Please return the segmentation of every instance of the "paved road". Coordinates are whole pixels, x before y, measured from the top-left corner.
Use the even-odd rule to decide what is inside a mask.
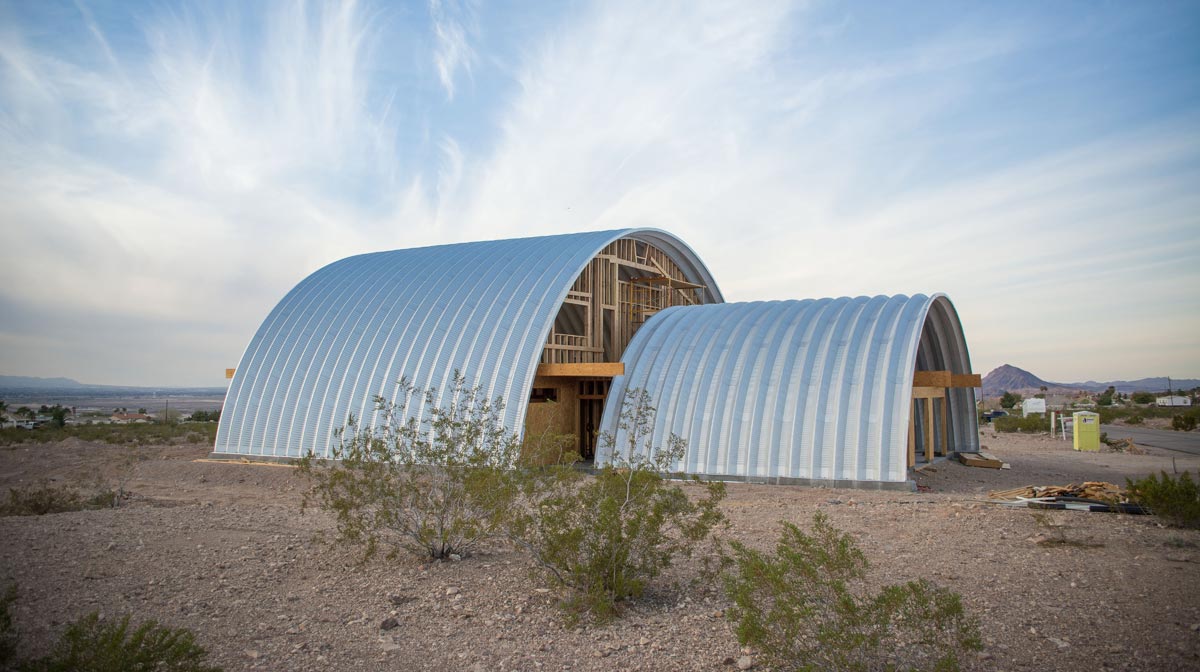
[[[1181,432],[1170,430],[1163,430],[1149,429],[1126,426],[1102,425],[1101,430],[1108,433],[1109,438],[1132,438],[1136,444],[1150,446],[1197,455],[1200,455],[1200,432]]]

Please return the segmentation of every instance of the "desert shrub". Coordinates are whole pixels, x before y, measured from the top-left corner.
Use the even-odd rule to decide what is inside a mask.
[[[20,516],[41,515],[90,509],[113,508],[119,506],[121,493],[107,488],[100,489],[90,495],[85,495],[76,489],[68,486],[52,486],[46,483],[26,488],[15,487],[9,490],[7,502],[0,502],[0,516]]]
[[[1200,488],[1189,472],[1185,471],[1177,479],[1163,471],[1160,477],[1152,474],[1144,478],[1135,481],[1127,479],[1127,488],[1129,499],[1150,509],[1153,514],[1159,516],[1173,526],[1189,528],[1200,528]]]
[[[1021,403],[1023,399],[1021,395],[1005,391],[1004,392],[1000,400],[1001,407],[1005,409],[1012,409]]]
[[[869,564],[850,536],[833,527],[822,513],[814,515],[811,535],[786,521],[773,556],[731,541],[731,568],[725,576],[725,589],[734,606],[726,612],[734,623],[740,644],[758,647],[775,670],[838,670],[957,669],[960,653],[981,648],[977,622],[966,614],[958,595],[922,580],[887,586],[875,595],[866,594],[861,584]]]
[[[1048,415],[1038,414],[1034,414],[1024,417],[1010,416],[997,418],[992,422],[997,432],[1049,432],[1050,428]]]
[[[121,425],[116,424],[69,425],[61,428],[45,427],[32,430],[13,428],[0,429],[0,445],[11,445],[23,443],[48,443],[61,441],[72,437],[91,442],[121,445],[152,445],[178,443],[214,443],[218,425],[207,422],[191,423],[164,424],[150,423]]]
[[[717,506],[726,493],[723,482],[703,483],[704,495],[693,501],[683,487],[666,479],[663,474],[683,455],[687,445],[673,434],[664,447],[654,447],[650,430],[655,412],[648,394],[641,390],[628,390],[619,421],[628,438],[628,456],[615,455],[612,462],[600,468],[592,478],[585,478],[567,465],[525,470],[521,476],[524,507],[510,521],[510,534],[517,543],[531,552],[546,578],[569,593],[562,604],[569,623],[587,615],[601,623],[619,614],[619,602],[643,595],[646,585],[681,556],[689,556],[725,518]],[[601,436],[600,441],[612,447],[612,436]]]
[[[1144,424],[1144,418],[1140,415],[1135,414],[1130,416],[1126,419],[1126,423],[1130,425],[1140,425]]]
[[[219,668],[205,664],[207,651],[195,643],[193,634],[189,630],[160,627],[153,619],[131,629],[129,615],[115,621],[104,621],[94,612],[68,626],[50,655],[43,658],[23,663],[18,669],[31,672],[220,672]]]
[[[17,592],[15,584],[9,584],[0,595],[0,670],[8,670],[16,658],[18,635],[13,622],[11,608],[17,597]]]
[[[1197,413],[1188,413],[1190,414],[1176,415],[1172,417],[1172,428],[1177,431],[1191,431],[1197,428]]]
[[[468,554],[481,541],[499,532],[517,490],[510,472],[520,456],[521,442],[502,425],[503,399],[488,399],[480,386],[470,387],[458,371],[443,398],[433,389],[418,393],[408,381],[401,381],[402,398],[396,403],[377,396],[375,426],[359,426],[353,416],[340,432],[330,460],[320,460],[311,452],[300,461],[300,470],[313,484],[304,497],[304,508],[315,504],[336,516],[339,539],[362,545],[368,558],[384,545],[390,558],[403,549],[436,559]],[[425,399],[425,416],[419,420],[409,417],[409,403],[420,394]]]

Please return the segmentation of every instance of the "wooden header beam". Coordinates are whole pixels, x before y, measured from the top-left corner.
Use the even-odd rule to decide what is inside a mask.
[[[540,377],[611,377],[624,374],[624,364],[620,362],[600,362],[598,363],[567,363],[539,364],[536,375]]]
[[[939,370],[941,371],[915,371],[913,383],[914,387],[932,387],[953,388],[982,387],[982,379],[980,374],[953,374],[949,371]]]
[[[982,387],[982,378],[980,374],[953,374],[951,387],[960,388],[965,388],[970,387],[977,388]]]
[[[916,371],[914,375],[914,379],[913,383],[914,387],[935,387],[946,388],[951,386],[951,373],[948,371]]]

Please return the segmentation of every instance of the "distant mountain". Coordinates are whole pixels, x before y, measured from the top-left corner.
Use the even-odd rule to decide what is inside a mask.
[[[1023,394],[1030,391],[1037,393],[1044,385],[1049,391],[1060,392],[1074,392],[1079,390],[1069,385],[1045,381],[1028,371],[1011,365],[1005,364],[993,370],[983,377],[983,395],[986,397],[1001,396],[1005,391]]]
[[[1138,391],[1157,392],[1165,392],[1169,388],[1175,391],[1192,389],[1200,386],[1200,379],[1169,379],[1165,377],[1151,377],[1130,381],[1115,381],[1103,382],[1089,381],[1073,384],[1081,389],[1092,391],[1103,391],[1110,386],[1114,387],[1117,392],[1130,393]]]
[[[21,389],[63,389],[95,387],[81,383],[73,379],[62,377],[50,378],[0,375],[0,388]]]
[[[47,378],[27,376],[18,376],[0,375],[0,390],[14,392],[42,393],[48,391],[58,393],[102,394],[132,392],[145,393],[165,392],[172,393],[179,392],[224,393],[226,388],[213,386],[199,387],[131,386],[88,384],[64,377]]]
[[[1000,396],[1006,391],[1025,395],[1038,393],[1043,386],[1047,388],[1047,392],[1061,394],[1085,391],[1090,392],[1101,392],[1112,386],[1117,392],[1128,393],[1139,391],[1158,392],[1168,390],[1168,379],[1164,377],[1152,377],[1129,381],[1116,381],[1100,382],[1091,380],[1081,383],[1062,383],[1046,381],[1030,372],[1011,365],[1005,364],[993,370],[983,377],[983,396],[988,397]],[[1170,386],[1173,390],[1200,388],[1200,379],[1170,379]]]

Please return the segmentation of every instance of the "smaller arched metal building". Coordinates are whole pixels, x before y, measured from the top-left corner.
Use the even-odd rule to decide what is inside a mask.
[[[920,446],[923,460],[952,451],[978,452],[978,439],[974,392],[979,377],[971,375],[967,347],[959,319],[949,299],[941,294],[719,304],[670,308],[659,313],[638,332],[624,353],[625,375],[614,378],[602,424],[619,451],[629,451],[629,437],[617,422],[628,391],[645,390],[657,411],[649,445],[661,446],[672,432],[687,441],[688,451],[677,468],[682,472],[716,478],[782,482],[905,483]],[[629,459],[609,446],[603,446],[597,460]]]

